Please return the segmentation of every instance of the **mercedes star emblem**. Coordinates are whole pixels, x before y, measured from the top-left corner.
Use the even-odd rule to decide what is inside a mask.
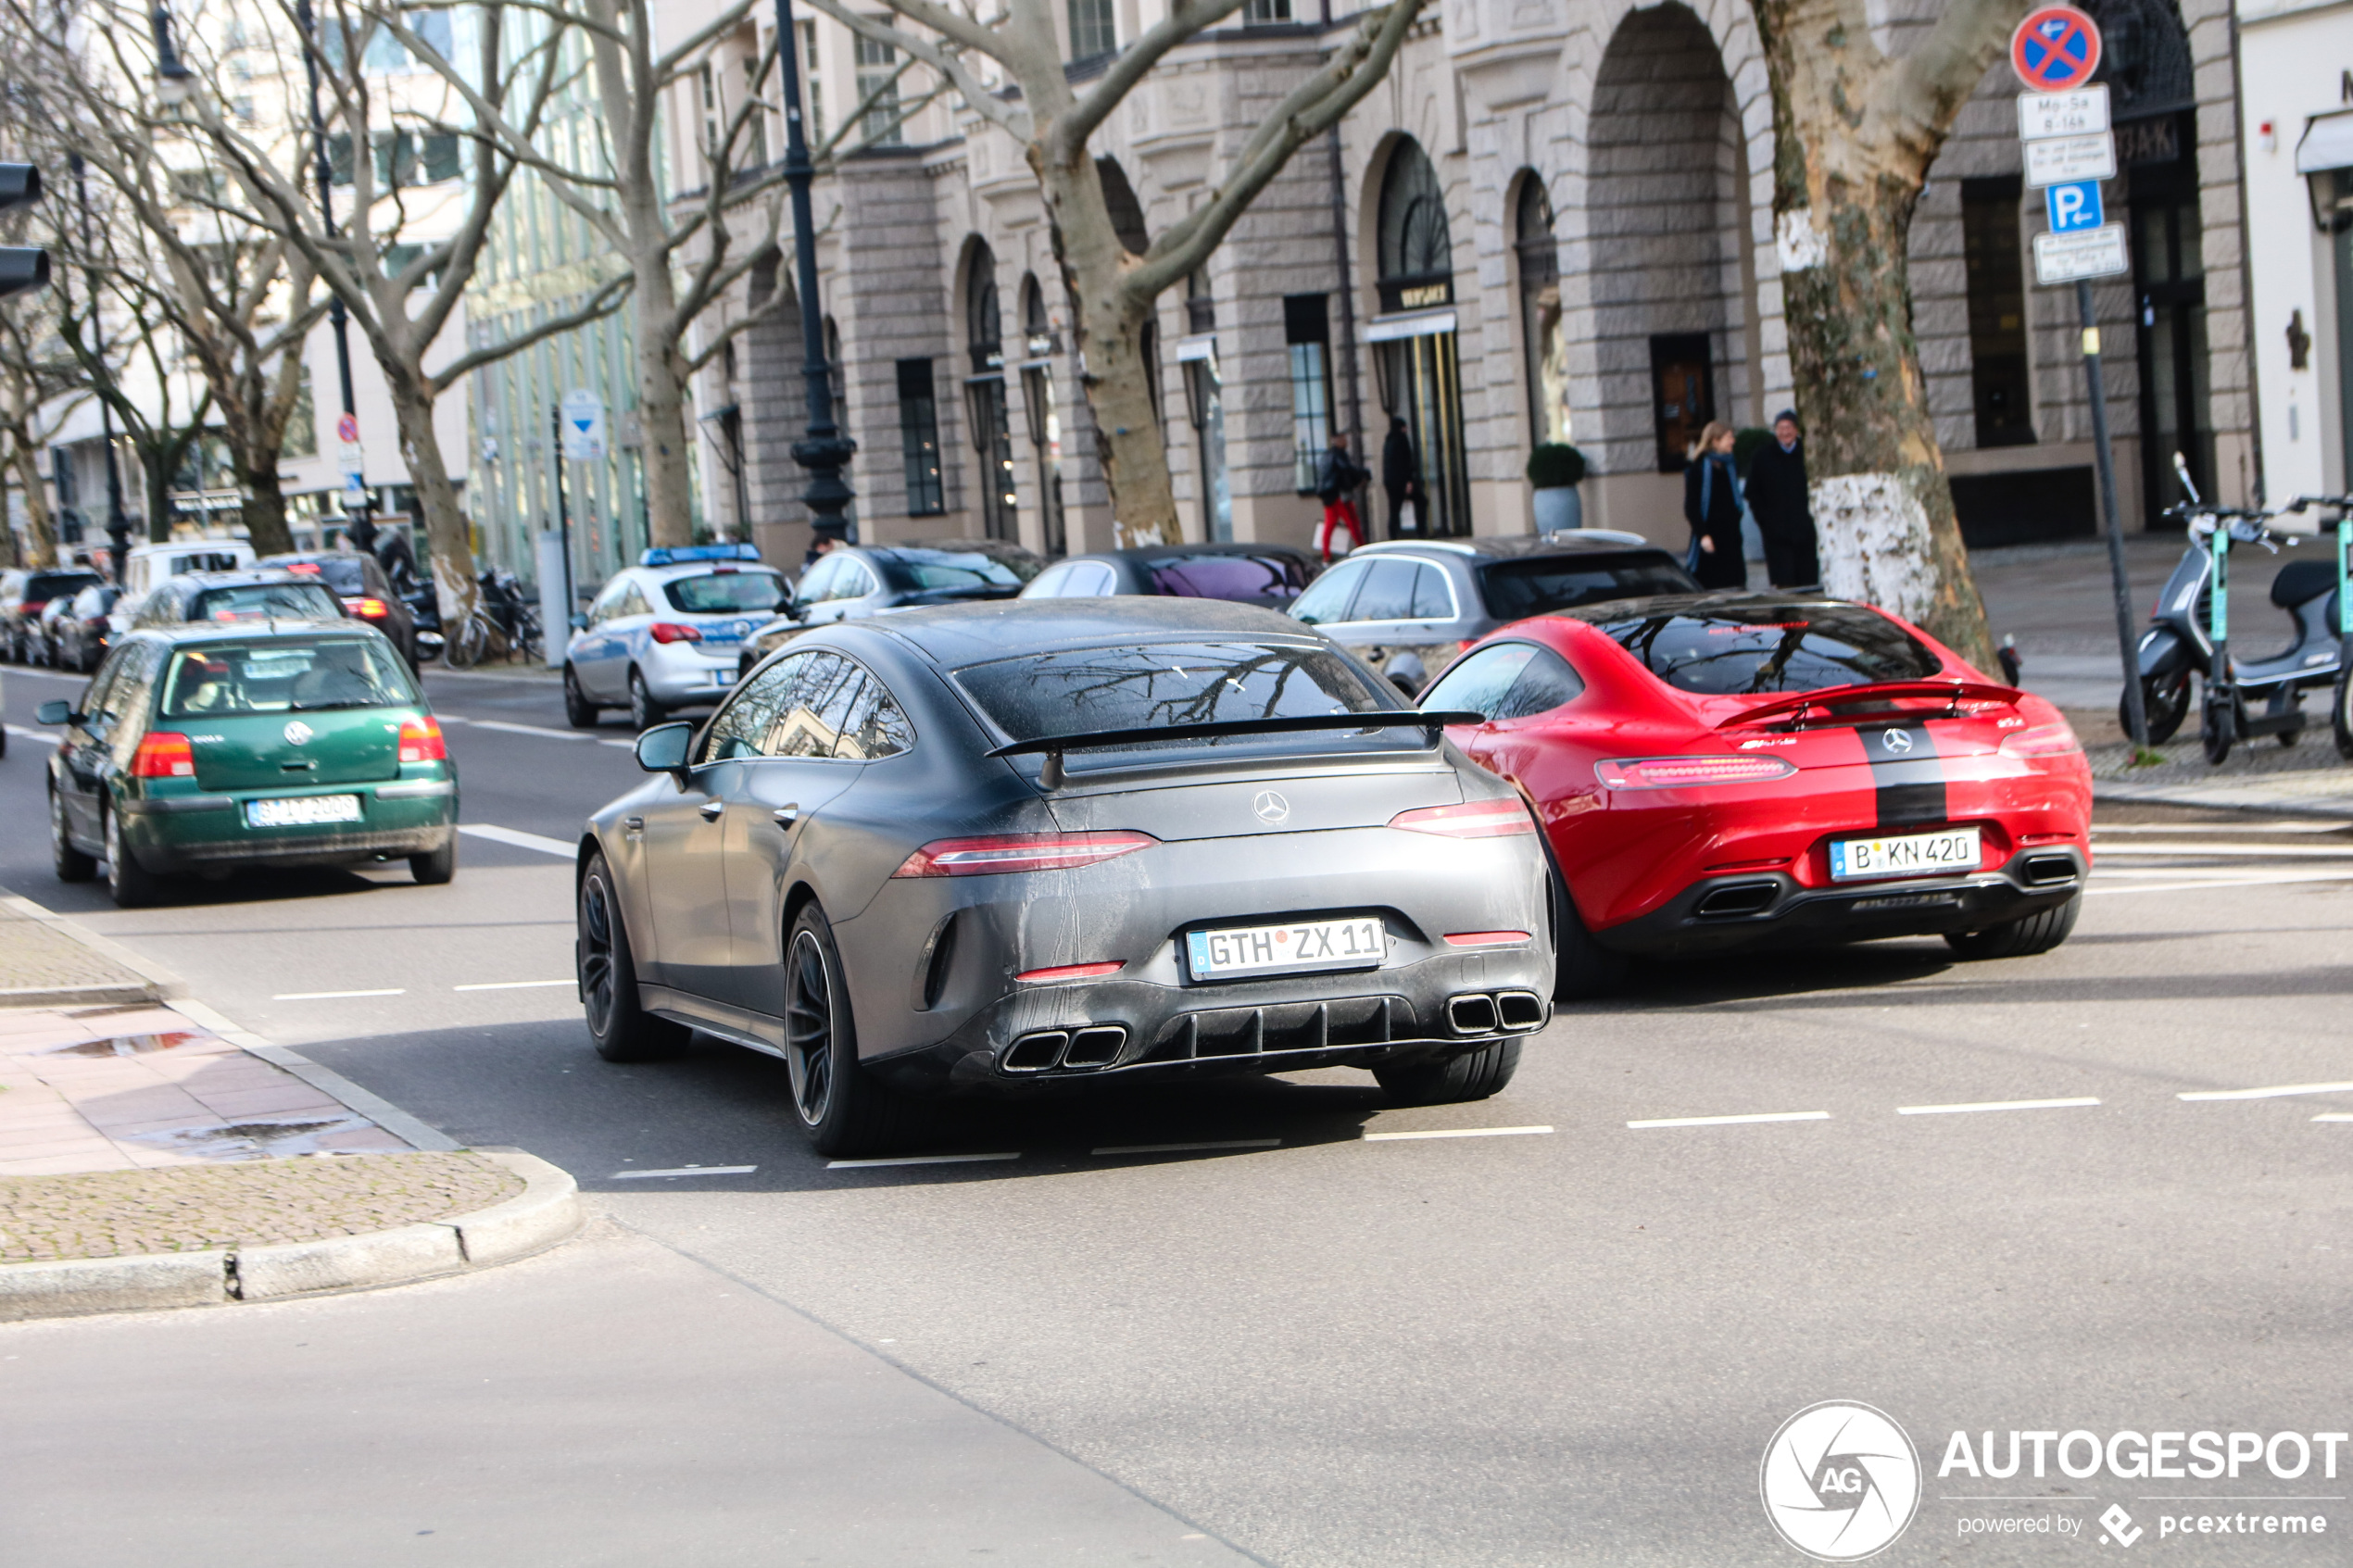
[[[1290,809],[1289,803],[1281,794],[1270,790],[1260,792],[1254,798],[1252,808],[1255,815],[1262,821],[1270,824],[1279,823],[1287,820]]]
[[[1907,752],[1912,748],[1913,741],[1907,731],[1900,729],[1892,729],[1881,733],[1881,744],[1887,751],[1900,755]]]

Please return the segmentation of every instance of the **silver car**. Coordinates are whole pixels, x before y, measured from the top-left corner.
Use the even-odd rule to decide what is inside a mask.
[[[999,602],[922,609],[813,630],[760,666],[707,724],[658,726],[639,737],[638,759],[656,777],[593,816],[578,853],[578,982],[598,1052],[618,1061],[673,1054],[696,1028],[786,1060],[798,1117],[822,1153],[872,1151],[917,1137],[925,1100],[1336,1065],[1365,1067],[1401,1102],[1480,1099],[1509,1081],[1525,1037],[1548,1021],[1554,955],[1544,852],[1519,796],[1445,745],[1439,726],[1464,717],[1411,711],[1386,684],[1325,640],[1268,609],[1191,599]]]

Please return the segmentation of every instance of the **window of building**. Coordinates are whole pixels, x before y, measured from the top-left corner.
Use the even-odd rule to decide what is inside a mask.
[[[1963,239],[1977,446],[1989,448],[2034,442],[2030,396],[2029,355],[2020,227],[2020,179],[2016,175],[1962,181]]]
[[[806,136],[812,146],[823,146],[826,137],[822,75],[818,64],[819,56],[816,25],[812,19],[799,22],[799,66],[805,96]]]
[[[1567,396],[1566,338],[1559,290],[1557,246],[1553,226],[1554,217],[1542,179],[1532,172],[1524,179],[1516,206],[1516,245],[1526,346],[1526,378],[1532,443],[1567,443],[1570,438]]]
[[[938,442],[937,419],[933,364],[929,358],[898,359],[896,369],[908,509],[910,515],[935,515],[946,510]]]
[[[1070,57],[1073,62],[1085,61],[1111,54],[1116,48],[1114,0],[1067,0],[1067,14],[1070,36]]]
[[[854,35],[854,57],[858,69],[856,85],[859,101],[875,100],[862,119],[862,134],[866,144],[894,146],[903,144],[899,103],[897,52],[894,46],[860,35]],[[879,17],[873,19],[887,25],[889,19]]]
[[[721,129],[716,79],[712,68],[706,64],[698,72],[702,118],[702,145],[707,161],[714,155],[719,144]]]
[[[1321,457],[1330,442],[1332,401],[1329,369],[1328,299],[1322,294],[1285,296],[1284,309],[1294,423],[1295,490],[1302,495],[1315,491]]]
[[[964,383],[971,437],[981,465],[981,507],[983,533],[988,538],[1010,541],[1017,538],[1017,491],[1015,463],[1008,413],[1000,298],[995,280],[993,254],[985,245],[975,246],[966,286],[966,321],[972,373]]]
[[[1198,269],[1187,276],[1187,303],[1188,332],[1197,335],[1214,332],[1216,325],[1214,301],[1211,283],[1204,270]]]
[[[1434,168],[1419,145],[1408,140],[1393,151],[1379,202],[1378,251],[1380,306],[1385,312],[1445,305],[1453,301],[1450,225]]]
[[[1245,25],[1256,26],[1287,23],[1293,19],[1290,0],[1249,0],[1245,12]]]
[[[459,180],[461,176],[459,139],[455,132],[434,132],[422,136],[422,159],[424,178],[427,182],[439,182]]]
[[[1657,460],[1660,472],[1680,473],[1686,467],[1705,426],[1714,419],[1712,345],[1706,333],[1652,334],[1649,341],[1655,403],[1655,423]]]

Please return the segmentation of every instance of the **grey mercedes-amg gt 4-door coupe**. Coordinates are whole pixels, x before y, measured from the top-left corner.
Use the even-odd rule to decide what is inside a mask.
[[[1340,1065],[1368,1068],[1395,1100],[1419,1104],[1485,1098],[1510,1079],[1525,1037],[1548,1022],[1554,973],[1549,868],[1527,808],[1508,784],[1448,748],[1441,727],[1464,716],[1411,710],[1380,678],[1314,631],[1270,610],[1211,600],[1015,600],[923,609],[812,631],[759,666],[707,722],[650,728],[636,744],[649,781],[593,816],[578,855],[578,984],[598,1051],[624,1062],[674,1053],[693,1028],[785,1059],[797,1116],[823,1154],[871,1153],[917,1135],[926,1104],[965,1094]]]

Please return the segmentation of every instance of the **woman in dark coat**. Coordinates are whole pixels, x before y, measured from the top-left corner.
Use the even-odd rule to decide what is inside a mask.
[[[1693,533],[1693,547],[1687,559],[1701,586],[1712,589],[1743,589],[1746,583],[1740,494],[1732,457],[1735,433],[1721,421],[1710,421],[1702,432],[1699,456],[1686,467],[1684,511]]]

